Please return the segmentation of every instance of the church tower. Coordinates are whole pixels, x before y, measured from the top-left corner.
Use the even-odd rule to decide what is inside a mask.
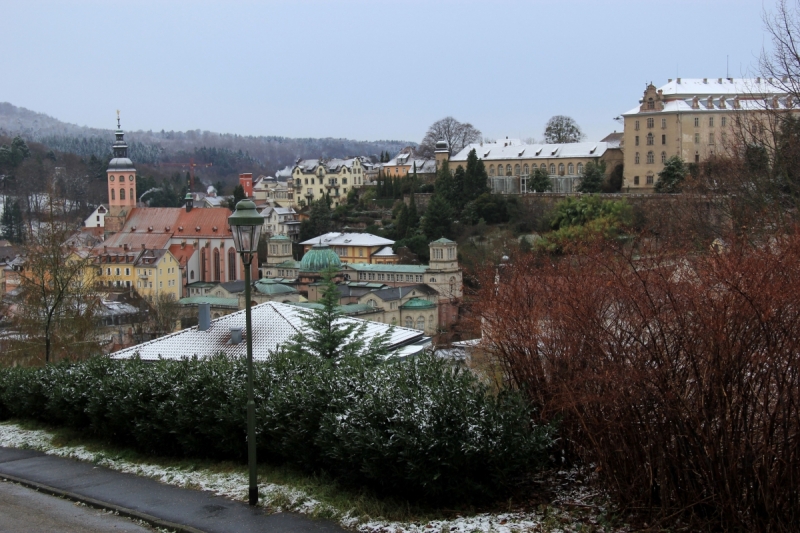
[[[121,230],[129,213],[136,205],[136,170],[127,153],[128,147],[124,139],[124,133],[121,128],[118,110],[117,115],[118,128],[115,133],[116,139],[112,147],[113,155],[107,170],[107,178],[109,211],[106,215],[105,232],[114,233]]]

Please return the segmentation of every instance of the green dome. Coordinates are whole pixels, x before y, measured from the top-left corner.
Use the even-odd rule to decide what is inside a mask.
[[[255,283],[254,287],[259,293],[267,295],[272,295],[296,293],[297,291],[293,288],[270,279],[261,279]]]
[[[433,308],[437,306],[432,302],[418,298],[412,298],[400,307],[403,309],[424,309]]]
[[[317,272],[325,270],[330,267],[338,269],[341,265],[341,261],[339,257],[328,245],[322,244],[316,244],[303,257],[300,264],[300,270],[307,272]]]

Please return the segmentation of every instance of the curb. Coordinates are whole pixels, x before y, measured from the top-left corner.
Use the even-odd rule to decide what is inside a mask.
[[[142,521],[152,526],[165,529],[179,533],[204,533],[206,532],[193,527],[160,519],[154,516],[121,506],[105,502],[64,490],[56,488],[36,482],[27,480],[8,474],[0,473],[0,480],[5,481],[10,481],[41,492],[73,501],[82,503],[97,509],[113,511],[121,516]]]

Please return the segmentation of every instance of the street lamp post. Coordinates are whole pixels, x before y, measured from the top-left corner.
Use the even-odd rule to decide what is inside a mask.
[[[253,365],[250,290],[250,272],[252,257],[256,255],[260,235],[264,219],[257,211],[254,203],[249,200],[242,200],[236,205],[234,213],[228,218],[231,229],[236,250],[240,255],[245,268],[245,301],[246,323],[247,361],[247,430],[249,481],[249,503],[252,507],[258,503],[255,427],[255,409],[253,387]]]

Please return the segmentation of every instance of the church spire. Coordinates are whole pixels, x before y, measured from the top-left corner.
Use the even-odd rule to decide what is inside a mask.
[[[115,133],[116,139],[112,147],[114,158],[128,158],[127,151],[128,146],[124,140],[124,133],[121,128],[120,121],[120,112],[121,111],[117,110],[117,117],[118,127]]]

